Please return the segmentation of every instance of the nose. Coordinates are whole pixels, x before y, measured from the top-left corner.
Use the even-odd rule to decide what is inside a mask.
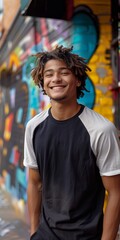
[[[54,73],[52,80],[52,82],[61,82],[62,78],[61,80],[61,76],[60,73],[56,72],[57,73]]]

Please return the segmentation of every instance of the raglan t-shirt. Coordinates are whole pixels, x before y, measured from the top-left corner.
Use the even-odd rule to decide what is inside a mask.
[[[51,114],[51,109],[46,110],[37,115],[27,123],[25,135],[24,162],[24,166],[38,169],[42,180],[42,211],[39,228],[37,232],[40,236],[40,240],[93,240],[100,240],[102,231],[103,219],[103,207],[105,192],[102,182],[101,176],[110,176],[120,174],[120,145],[117,130],[111,122],[102,116],[87,107],[81,106],[80,110],[76,115],[69,119],[63,121],[59,121],[53,118]]]

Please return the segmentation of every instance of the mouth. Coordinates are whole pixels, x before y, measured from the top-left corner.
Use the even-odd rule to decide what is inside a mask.
[[[55,90],[59,89],[58,90],[61,89],[65,88],[65,86],[64,86],[58,85],[60,86],[53,86],[49,88],[52,89],[57,89]]]

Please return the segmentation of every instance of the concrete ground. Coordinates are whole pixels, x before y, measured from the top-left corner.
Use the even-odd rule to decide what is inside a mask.
[[[29,240],[29,227],[27,223],[22,219],[21,214],[18,214],[18,212],[16,212],[10,201],[8,197],[3,190],[0,189],[0,240]]]

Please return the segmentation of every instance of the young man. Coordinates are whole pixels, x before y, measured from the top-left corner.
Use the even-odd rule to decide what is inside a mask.
[[[50,52],[42,52],[37,54],[37,65],[32,72],[32,76],[35,84],[42,87],[45,94],[50,97],[51,105],[50,109],[43,111],[28,122],[25,135],[24,165],[29,168],[28,191],[28,206],[30,215],[31,233],[31,240],[115,240],[120,222],[120,145],[117,131],[114,125],[109,121],[99,114],[88,108],[77,103],[77,98],[83,95],[83,90],[86,90],[85,86],[85,82],[89,68],[81,57],[72,53],[72,48],[66,48],[62,46],[58,46]],[[107,207],[103,217],[103,208],[105,193],[106,189],[109,195]]]

